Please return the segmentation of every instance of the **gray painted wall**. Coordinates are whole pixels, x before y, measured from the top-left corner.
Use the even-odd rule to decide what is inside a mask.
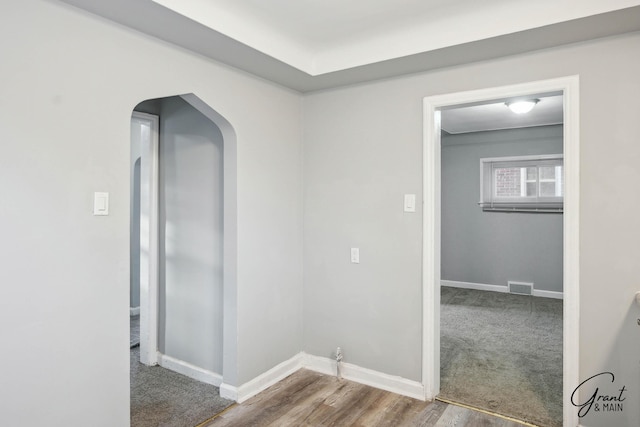
[[[416,214],[402,212],[403,193],[422,194],[423,97],[580,74],[580,158],[581,162],[580,225],[580,376],[585,379],[606,369],[616,373],[616,384],[602,382],[600,390],[614,393],[624,383],[628,389],[627,402],[640,401],[640,341],[636,322],[640,309],[632,303],[634,293],[639,290],[638,271],[640,224],[640,197],[635,197],[640,179],[640,107],[631,94],[640,94],[640,55],[640,33],[521,55],[306,95],[304,106],[305,195],[304,262],[305,291],[304,333],[305,351],[328,357],[339,344],[344,349],[344,361],[417,381],[421,380],[422,286],[422,210],[419,196]],[[640,408],[626,403],[622,413],[592,413],[580,421],[587,427],[640,425]],[[361,247],[361,264],[349,263],[349,247]]]
[[[3,389],[12,390],[0,403],[0,420],[7,425],[78,425],[90,418],[95,426],[126,426],[129,422],[129,361],[128,342],[130,170],[130,111],[141,100],[193,92],[231,122],[237,134],[237,287],[232,288],[237,301],[237,326],[228,338],[235,346],[223,373],[232,385],[242,384],[300,351],[328,356],[341,344],[346,362],[419,381],[421,372],[421,208],[414,214],[402,213],[402,194],[422,192],[422,100],[424,96],[579,74],[581,123],[580,374],[583,379],[607,369],[616,373],[616,384],[602,382],[600,391],[614,393],[624,383],[629,391],[626,403],[640,401],[640,343],[636,321],[640,309],[631,302],[638,285],[640,198],[634,197],[640,177],[640,107],[635,100],[640,91],[640,33],[318,93],[304,97],[273,85],[59,3],[42,0],[11,2],[0,15],[3,91],[0,106],[4,142],[0,165],[0,259],[0,337],[22,350],[4,353],[0,367]],[[618,413],[593,412],[581,421],[584,426],[640,426],[640,407],[628,404]],[[92,192],[110,191],[110,216],[91,216]],[[351,246],[362,248],[360,265],[349,264]],[[302,210],[304,189],[304,294]],[[304,138],[304,176],[302,166],[301,134]],[[29,301],[29,316],[24,314],[22,301]]]
[[[223,317],[223,257],[223,138],[219,128],[178,96],[162,99],[160,117],[160,166],[159,187],[160,191],[159,278],[159,321],[158,342],[160,352],[167,355],[213,372],[222,374],[223,339],[222,335]]]
[[[442,134],[442,157],[441,278],[446,280],[506,286],[508,280],[533,282],[535,289],[562,292],[563,257],[562,252],[562,214],[485,212],[476,204],[480,200],[479,177],[480,158],[546,154],[562,154],[563,148],[562,125],[451,135]]]
[[[4,352],[0,366],[3,390],[10,390],[0,402],[0,424],[15,426],[33,425],[70,426],[86,424],[87,419],[97,427],[129,426],[129,375],[130,123],[132,109],[142,100],[193,92],[232,124],[237,136],[237,176],[234,182],[238,201],[231,213],[237,222],[237,283],[230,288],[238,323],[225,338],[225,350],[230,356],[223,368],[224,379],[231,385],[240,385],[298,353],[302,347],[302,204],[301,95],[172,46],[61,3],[44,0],[28,0],[7,4],[0,16],[0,43],[3,95],[0,99],[0,119],[4,142],[0,159],[0,258],[0,337],[20,350]],[[97,217],[92,215],[93,191],[110,192],[110,216]],[[27,317],[22,301],[30,301]]]

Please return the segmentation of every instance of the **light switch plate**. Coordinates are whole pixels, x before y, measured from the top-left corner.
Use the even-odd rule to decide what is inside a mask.
[[[94,192],[94,209],[93,216],[105,216],[109,214],[109,192]]]
[[[404,197],[404,212],[415,212],[416,210],[416,195],[414,194],[405,194]]]
[[[359,263],[359,248],[351,248],[351,263]]]

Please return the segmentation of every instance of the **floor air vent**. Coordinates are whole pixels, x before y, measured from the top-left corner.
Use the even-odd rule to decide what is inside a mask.
[[[522,282],[512,281],[508,281],[508,287],[509,293],[523,295],[532,295],[533,283]]]

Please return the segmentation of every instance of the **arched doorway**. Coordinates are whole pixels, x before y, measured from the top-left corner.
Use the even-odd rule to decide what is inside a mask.
[[[235,134],[232,127],[222,116],[193,94],[146,100],[137,105],[132,118],[132,164],[136,162],[136,152],[140,159],[139,189],[132,188],[132,197],[139,193],[139,201],[132,201],[132,210],[139,206],[139,212],[132,213],[132,225],[135,217],[139,218],[139,232],[132,226],[132,258],[136,256],[135,243],[139,241],[140,361],[146,365],[158,365],[202,382],[219,387],[226,378],[235,378],[236,366],[235,328],[227,327],[235,324],[235,251],[236,243]],[[137,149],[133,147],[135,133],[145,136]]]

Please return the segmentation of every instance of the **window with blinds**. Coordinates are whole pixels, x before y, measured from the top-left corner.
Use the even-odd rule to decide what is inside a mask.
[[[504,157],[498,158],[484,158],[480,160],[480,200],[479,205],[486,211],[559,212],[563,211],[563,155],[538,155],[534,156]]]

